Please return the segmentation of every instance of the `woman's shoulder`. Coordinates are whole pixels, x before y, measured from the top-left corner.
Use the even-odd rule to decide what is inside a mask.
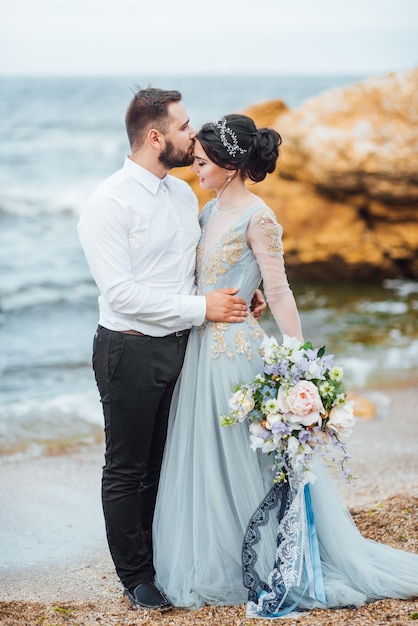
[[[217,199],[213,199],[211,200],[205,204],[200,213],[200,219],[201,223],[205,222],[208,218]]]
[[[283,251],[282,241],[283,233],[283,228],[277,219],[275,212],[269,207],[267,205],[263,205],[254,211],[249,222],[249,226],[247,231],[249,240],[267,237],[271,240],[272,244],[270,246],[271,251],[277,254]]]
[[[269,206],[262,202],[258,206],[254,207],[254,211],[253,211],[250,219],[253,223],[257,224],[261,224],[267,222],[273,223],[274,224],[278,224],[277,216],[273,210]]]

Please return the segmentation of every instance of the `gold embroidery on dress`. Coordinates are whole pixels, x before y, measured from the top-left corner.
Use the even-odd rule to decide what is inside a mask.
[[[268,253],[272,256],[277,256],[283,253],[282,234],[282,227],[277,223],[275,214],[272,210],[266,207],[263,207],[255,212],[254,217],[256,224],[260,226],[264,232],[272,240],[268,247]]]
[[[199,289],[201,289],[203,284],[217,284],[218,276],[226,274],[227,268],[225,265],[233,266],[238,262],[245,244],[245,240],[242,234],[232,228],[223,234],[219,242],[207,255],[203,261],[203,250],[199,262],[198,277]]]
[[[247,319],[248,327],[249,325],[251,339],[254,341],[261,337],[263,337],[265,333],[264,332],[262,328],[255,318],[251,315],[249,315]]]
[[[241,329],[237,332],[236,332],[233,338],[233,342],[236,350],[238,354],[246,354],[248,360],[253,360],[253,354],[251,350],[250,344],[243,329]]]
[[[212,354],[212,358],[218,358],[221,354],[225,354],[228,358],[235,359],[234,354],[230,350],[227,345],[224,335],[226,331],[230,326],[230,323],[220,322],[212,322],[211,327],[212,333],[214,338],[214,342],[211,347]]]
[[[246,331],[242,328],[237,332],[236,332],[233,338],[233,342],[236,350],[239,354],[246,354],[249,361],[253,360],[253,352],[248,337],[247,333],[248,332],[250,337],[252,341],[256,341],[259,338],[264,336],[264,332],[259,324],[251,314],[247,319],[248,331]]]

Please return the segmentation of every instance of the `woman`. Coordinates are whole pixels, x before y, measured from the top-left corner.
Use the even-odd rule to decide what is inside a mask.
[[[246,603],[250,587],[254,601],[254,588],[261,597],[271,590],[267,582],[275,560],[277,523],[275,514],[267,515],[257,527],[256,549],[249,553],[244,541],[249,523],[272,486],[271,457],[250,449],[247,422],[230,429],[222,428],[218,417],[228,412],[228,402],[234,384],[253,380],[263,365],[258,351],[265,334],[251,315],[242,324],[205,323],[190,334],[184,365],[173,399],[154,524],[155,563],[158,582],[174,606],[196,608],[204,604],[227,605]],[[286,278],[281,240],[282,230],[274,214],[261,199],[246,188],[245,181],[259,182],[275,169],[281,138],[274,129],[257,129],[251,119],[242,115],[229,115],[203,126],[197,135],[192,169],[199,177],[202,188],[216,190],[216,198],[207,204],[201,214],[202,234],[198,248],[197,277],[199,294],[227,285],[239,287],[239,295],[249,301],[262,278],[269,306],[282,334],[302,340],[302,331],[295,301]],[[383,597],[407,598],[418,594],[418,556],[399,551],[365,540],[358,532],[334,488],[326,470],[318,467],[315,472],[319,477],[310,490],[317,534],[318,559],[314,567],[305,568],[300,581],[287,592],[285,602],[249,602],[249,615],[274,617],[283,615],[294,608],[335,607],[360,604]],[[253,585],[243,583],[243,559]],[[274,506],[278,511],[286,495],[278,493]]]

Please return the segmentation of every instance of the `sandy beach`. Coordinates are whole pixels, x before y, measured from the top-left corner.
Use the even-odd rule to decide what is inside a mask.
[[[32,458],[3,457],[0,461],[1,500],[0,507],[0,624],[8,625],[33,624],[75,624],[87,626],[97,624],[185,625],[198,624],[250,626],[256,622],[246,619],[244,607],[207,607],[194,613],[177,609],[164,614],[146,611],[132,611],[122,594],[107,548],[100,498],[101,467],[103,462],[103,444],[99,443],[49,455]],[[370,390],[361,394],[375,403],[377,410],[375,419],[359,418],[348,442],[352,456],[351,468],[357,479],[348,485],[337,477],[341,493],[363,535],[398,548],[418,552],[418,456],[416,452],[418,437],[417,420],[418,386],[401,389]],[[383,600],[355,610],[314,611],[295,620],[287,618],[286,623],[311,624],[410,624],[412,619],[418,618],[418,601]],[[266,620],[257,620],[261,624],[271,623]]]

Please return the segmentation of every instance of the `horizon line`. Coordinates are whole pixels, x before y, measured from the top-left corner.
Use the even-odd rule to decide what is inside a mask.
[[[145,74],[141,72],[127,72],[107,73],[101,72],[93,73],[69,73],[41,72],[37,73],[17,72],[0,72],[0,78],[33,78],[76,79],[107,78],[113,79],[122,78],[131,78],[135,76],[151,76],[167,78],[173,77],[201,78],[223,77],[228,78],[251,77],[298,77],[302,78],[317,77],[363,76],[366,77],[379,76],[415,70],[415,65],[407,68],[392,70],[367,71],[363,70],[319,71],[295,71],[291,72],[287,71],[251,72],[253,71],[243,72],[209,72],[204,74],[192,71],[175,73],[173,72],[152,71]]]

